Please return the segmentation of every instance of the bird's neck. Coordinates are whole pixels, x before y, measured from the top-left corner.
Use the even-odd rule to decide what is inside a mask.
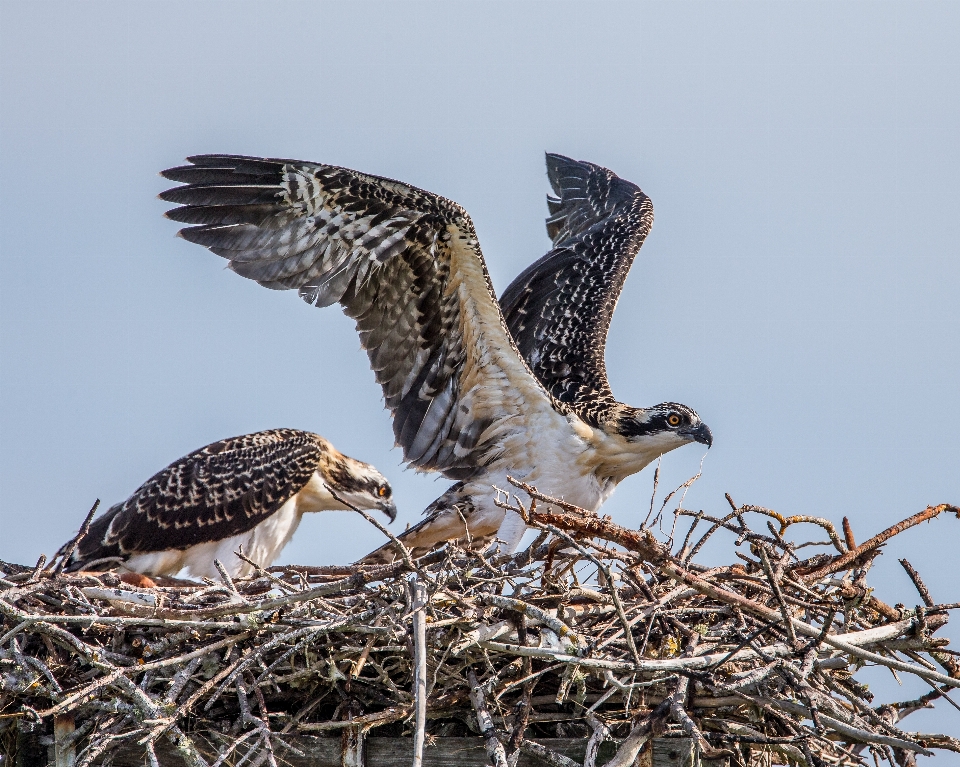
[[[588,448],[582,455],[580,461],[594,474],[601,485],[615,485],[627,477],[642,470],[665,451],[658,443],[645,441],[639,442],[630,440],[609,427],[604,429],[604,425],[596,427],[590,426],[578,419],[575,427],[577,434],[587,443]]]
[[[627,477],[640,471],[653,461],[660,457],[664,451],[658,448],[631,443],[621,436],[616,435],[605,435],[605,439],[601,440],[595,452],[596,456],[596,465],[593,471],[599,480],[611,482],[617,484]]]

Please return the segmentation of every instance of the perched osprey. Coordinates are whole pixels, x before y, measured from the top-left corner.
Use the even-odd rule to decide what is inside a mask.
[[[234,555],[238,550],[262,567],[268,567],[295,533],[304,512],[348,509],[330,491],[357,508],[382,510],[392,521],[396,514],[389,482],[372,466],[339,453],[327,440],[313,433],[289,429],[263,431],[216,442],[183,457],[152,477],[127,499],[95,520],[71,557],[67,570],[91,569],[120,557],[125,567],[142,574],[173,576],[185,568],[195,577],[220,578],[213,562],[216,558],[233,578],[251,575],[255,568]]]
[[[509,327],[495,295],[469,215],[456,203],[404,183],[334,166],[297,161],[222,155],[188,157],[189,165],[164,171],[163,177],[186,184],[161,193],[161,199],[181,205],[166,215],[188,225],[179,235],[229,260],[230,269],[271,289],[297,289],[304,300],[319,307],[339,302],[355,323],[393,419],[395,436],[406,461],[422,471],[438,471],[458,482],[426,509],[426,518],[399,537],[418,554],[445,540],[486,541],[496,535],[511,552],[526,530],[520,516],[495,506],[496,487],[508,488],[507,475],[535,484],[540,491],[595,511],[621,481],[668,451],[692,441],[711,445],[711,432],[692,409],[672,402],[640,409],[617,402],[610,391],[604,367],[604,347],[610,320],[626,274],[652,223],[652,204],[639,188],[601,167],[548,154],[548,173],[557,198],[551,198],[547,227],[555,248],[518,278],[503,296]],[[391,559],[395,553],[389,544],[367,559]]]

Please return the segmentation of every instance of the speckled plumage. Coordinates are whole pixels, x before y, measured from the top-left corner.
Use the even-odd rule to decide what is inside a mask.
[[[493,402],[463,388],[464,380],[504,376],[549,406],[551,400],[519,360],[503,322],[469,215],[457,204],[411,186],[343,168],[299,162],[214,155],[189,158],[193,165],[164,171],[165,178],[188,183],[163,193],[160,198],[183,205],[167,213],[172,220],[196,225],[180,231],[182,236],[230,260],[230,269],[269,288],[296,288],[306,302],[322,307],[338,302],[356,322],[361,340],[393,417],[394,433],[407,461],[420,469],[440,471],[453,479],[468,476],[484,463],[494,420],[510,415]],[[505,349],[506,365],[479,354],[467,337],[472,327],[482,328],[487,339]],[[473,270],[453,267],[459,260],[468,260]],[[474,314],[465,326],[463,312]]]
[[[381,507],[391,518],[395,515],[388,482],[372,467],[341,454],[327,440],[313,433],[289,429],[274,429],[218,441],[182,457],[149,479],[125,501],[115,505],[94,521],[72,556],[68,570],[78,570],[99,559],[114,557],[143,565],[137,569],[148,574],[173,575],[176,562],[188,567],[191,550],[242,536],[267,523],[293,500],[289,519],[283,531],[270,530],[270,536],[287,536],[282,542],[269,540],[266,549],[283,548],[303,512],[347,507],[324,497],[323,482],[337,493],[367,508]],[[239,560],[229,555],[222,564],[236,574],[244,569]],[[198,574],[217,575],[210,556],[208,563],[200,562]],[[256,553],[247,548],[244,554],[256,560]],[[170,551],[169,556],[151,556]]]
[[[553,154],[547,154],[548,177],[556,197],[548,196],[547,230],[554,248],[523,272],[504,291],[499,301],[512,335],[533,372],[556,399],[573,407],[586,422],[597,426],[608,418],[611,410],[618,405],[607,380],[604,355],[607,333],[620,293],[633,261],[653,223],[653,203],[639,188],[602,167]]]
[[[464,509],[472,536],[479,539],[509,528],[508,548],[518,542],[523,529],[494,505],[494,485],[505,486],[509,474],[587,508],[597,508],[620,480],[665,451],[700,437],[676,433],[676,440],[643,441],[652,414],[616,403],[606,381],[602,355],[607,327],[632,258],[650,226],[652,207],[635,186],[598,167],[551,155],[548,159],[552,183],[560,196],[547,223],[556,249],[523,277],[510,315],[520,348],[515,343],[496,299],[470,217],[458,204],[400,182],[329,165],[225,155],[189,157],[189,165],[165,171],[164,177],[186,184],[163,193],[160,198],[181,205],[166,214],[173,220],[190,224],[180,235],[229,260],[231,270],[273,289],[296,288],[303,299],[319,307],[338,302],[354,320],[393,419],[394,435],[407,463],[461,481],[429,508],[427,519],[400,536],[412,546],[462,536]],[[694,411],[682,408],[683,427],[701,426]],[[547,356],[536,353],[541,340]]]

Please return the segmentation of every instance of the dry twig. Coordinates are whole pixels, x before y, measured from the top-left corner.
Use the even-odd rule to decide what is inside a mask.
[[[859,566],[898,532],[955,507],[931,507],[857,546],[847,524],[842,538],[827,520],[741,505],[723,517],[677,510],[711,526],[691,548],[692,526],[676,555],[648,530],[631,530],[515,482],[532,500],[511,506],[543,533],[521,554],[487,557],[452,545],[414,561],[401,548],[397,562],[375,566],[255,568],[256,577],[210,585],[179,581],[142,589],[112,573],[71,573],[0,563],[0,748],[15,743],[18,728],[39,727],[77,767],[109,759],[118,748],[135,749],[148,764],[163,764],[175,752],[192,764],[281,764],[296,734],[345,735],[350,759],[360,759],[364,734],[372,729],[399,737],[411,723],[416,755],[432,737],[469,734],[475,715],[492,761],[509,767],[523,752],[555,767],[590,767],[604,739],[620,740],[612,765],[628,765],[656,734],[694,736],[707,756],[717,743],[747,751],[771,750],[798,763],[851,767],[871,748],[905,754],[960,749],[950,736],[905,732],[900,721],[960,686],[960,667],[945,638],[934,636],[956,604],[935,605],[915,569],[906,565],[924,604],[913,611],[890,607],[871,594],[860,573],[853,583],[829,575]],[[878,705],[856,676],[860,660],[926,680],[937,689],[915,701]],[[711,537],[724,531],[749,544],[731,566],[709,569],[696,564],[694,556]],[[561,729],[589,741],[583,765],[541,745]],[[827,532],[830,541],[785,542],[784,529],[803,521]],[[800,564],[793,555],[800,546],[827,548]],[[844,634],[833,623],[837,614],[845,615]]]

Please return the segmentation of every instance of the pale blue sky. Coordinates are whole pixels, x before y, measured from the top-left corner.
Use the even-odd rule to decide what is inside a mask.
[[[402,529],[447,483],[402,470],[378,391],[351,325],[337,311],[312,309],[291,293],[271,293],[223,269],[222,259],[178,239],[155,195],[168,185],[156,173],[197,152],[230,152],[325,161],[402,179],[455,199],[472,213],[498,291],[546,249],[544,150],[601,163],[640,185],[653,199],[657,220],[624,290],[607,349],[614,393],[632,405],[678,400],[696,408],[716,435],[700,481],[688,494],[686,506],[721,512],[726,490],[739,502],[851,521],[861,539],[930,503],[960,500],[960,5],[953,3],[247,3],[3,2],[0,34],[0,558],[32,562],[70,537],[96,496],[111,505],[180,455],[218,438],[281,425],[316,430],[351,455],[376,464],[395,484]],[[960,599],[953,568],[960,522],[943,519],[907,534],[877,564],[871,580],[888,602],[917,600],[895,559],[910,557],[941,601]],[[346,563],[379,544],[379,533],[346,513],[308,518],[282,561]],[[626,481],[605,509],[634,525],[648,503],[652,471]],[[703,452],[691,445],[664,459],[665,484],[677,484],[695,471]],[[917,714],[911,727],[960,731],[960,713]]]

